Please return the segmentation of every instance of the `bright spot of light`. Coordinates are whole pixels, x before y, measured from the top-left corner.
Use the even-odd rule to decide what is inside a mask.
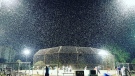
[[[16,3],[16,0],[3,0],[3,3],[7,4],[5,5],[10,5]]]
[[[123,0],[123,3],[128,7],[130,7],[135,6],[135,0]]]
[[[30,54],[30,50],[26,48],[25,48],[23,52],[25,56],[26,55],[29,55]]]
[[[107,55],[108,55],[108,52],[105,50],[99,50],[99,53],[98,54],[102,56]]]
[[[5,7],[12,8],[18,6],[19,3],[21,3],[17,0],[1,0],[1,5],[4,5]]]
[[[115,4],[117,9],[117,10],[120,14],[122,16],[125,18],[130,18],[128,17],[132,16],[132,13],[134,16],[135,12],[135,8],[134,10],[135,6],[135,0],[116,0],[116,2],[115,3],[117,4]]]

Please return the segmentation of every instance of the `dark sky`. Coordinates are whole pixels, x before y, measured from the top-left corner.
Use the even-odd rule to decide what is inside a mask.
[[[13,46],[16,50],[21,51],[24,47],[28,47],[30,48],[35,52],[40,49],[58,46],[75,46],[90,47],[101,48],[104,44],[114,43],[125,49],[131,53],[134,53],[135,47],[135,10],[132,8],[135,6],[129,7],[125,6],[121,2],[117,2],[117,0],[11,0],[11,2],[7,0],[2,0],[0,6],[0,44],[2,45],[6,45]]]

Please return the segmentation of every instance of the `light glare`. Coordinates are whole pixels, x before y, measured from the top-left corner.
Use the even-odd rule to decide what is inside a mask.
[[[8,8],[13,8],[18,6],[20,2],[17,0],[2,0],[1,3],[3,5]]]
[[[24,49],[24,53],[25,55],[29,55],[30,54],[30,50],[28,49]]]
[[[108,55],[107,51],[103,50],[99,50],[101,51],[97,54],[104,56],[104,55]]]
[[[128,7],[130,7],[135,6],[135,0],[123,0],[123,3]]]

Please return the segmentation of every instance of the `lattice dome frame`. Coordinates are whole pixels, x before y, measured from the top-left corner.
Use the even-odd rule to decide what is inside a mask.
[[[53,64],[58,64],[58,67],[62,67],[63,65],[67,66],[68,65],[73,65],[71,66],[75,68],[79,68],[83,69],[86,66],[88,66],[88,68],[93,68],[98,65],[101,65],[104,69],[108,67],[109,66],[111,68],[113,68],[115,64],[114,63],[114,58],[112,54],[111,56],[110,52],[108,57],[106,57],[106,59],[102,57],[98,54],[99,50],[99,49],[94,48],[90,47],[84,47],[68,46],[60,46],[58,47],[49,48],[45,49],[41,49],[37,52],[35,54],[33,59],[33,63],[35,63],[39,61],[43,61],[46,65]]]

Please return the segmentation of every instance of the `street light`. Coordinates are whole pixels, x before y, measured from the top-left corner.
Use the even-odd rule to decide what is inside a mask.
[[[30,53],[30,50],[26,48],[25,48],[23,52],[23,54],[24,54],[26,58],[26,62],[27,62],[27,58]]]

